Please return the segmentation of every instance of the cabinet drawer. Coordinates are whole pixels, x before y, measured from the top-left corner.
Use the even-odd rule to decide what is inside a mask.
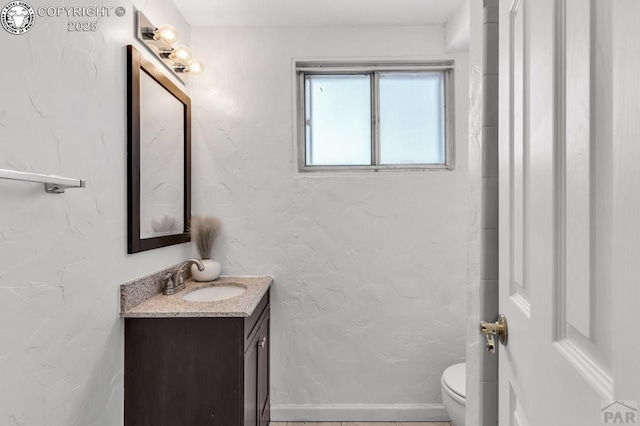
[[[255,336],[258,331],[260,325],[260,321],[266,309],[269,305],[269,291],[267,291],[258,305],[251,316],[244,319],[244,350],[246,351],[251,341]]]

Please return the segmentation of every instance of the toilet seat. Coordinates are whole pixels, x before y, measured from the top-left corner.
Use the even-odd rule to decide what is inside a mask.
[[[443,389],[454,399],[461,403],[464,403],[466,399],[466,363],[460,363],[448,367],[444,372],[442,376],[442,381]]]

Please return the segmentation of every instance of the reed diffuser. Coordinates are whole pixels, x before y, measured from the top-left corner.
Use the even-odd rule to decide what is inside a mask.
[[[191,231],[192,240],[195,244],[205,267],[204,271],[200,271],[193,264],[191,270],[193,278],[197,281],[213,281],[220,275],[221,269],[221,264],[211,258],[212,254],[213,245],[219,233],[221,226],[221,222],[218,218],[209,216],[193,216],[191,222]]]

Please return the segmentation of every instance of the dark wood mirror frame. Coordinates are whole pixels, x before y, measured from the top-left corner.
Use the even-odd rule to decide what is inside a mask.
[[[127,122],[128,138],[128,227],[128,250],[129,254],[187,242],[191,240],[188,232],[191,213],[191,102],[189,97],[172,82],[152,63],[143,57],[135,47],[127,45],[127,76],[128,118]],[[183,220],[184,228],[183,233],[140,239],[140,174],[141,170],[140,163],[140,72],[145,72],[184,105],[184,203]]]

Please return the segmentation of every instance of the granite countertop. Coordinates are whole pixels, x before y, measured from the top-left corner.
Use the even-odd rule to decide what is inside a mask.
[[[273,282],[273,278],[268,276],[242,277],[221,277],[211,282],[198,282],[188,279],[185,289],[174,295],[166,296],[161,293],[157,293],[158,289],[157,285],[150,290],[148,284],[146,288],[141,288],[141,281],[150,280],[150,276],[137,281],[121,285],[121,308],[120,317],[127,318],[212,317],[247,317],[251,315]],[[182,299],[188,292],[202,288],[222,285],[231,285],[243,287],[247,289],[243,294],[229,299],[211,302],[191,302]]]

